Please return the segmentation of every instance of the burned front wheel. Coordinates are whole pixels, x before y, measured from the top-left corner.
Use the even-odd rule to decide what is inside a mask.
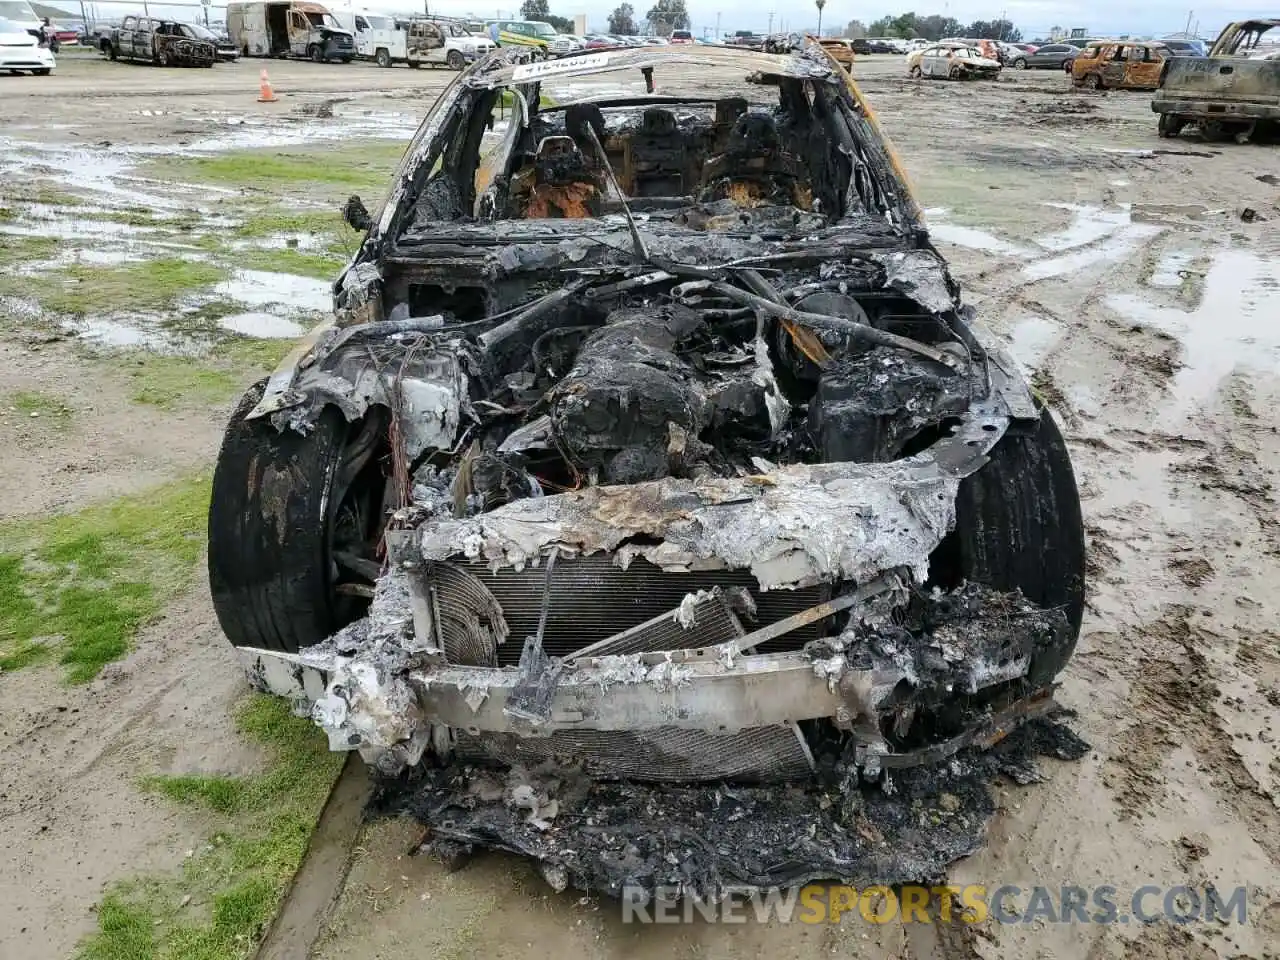
[[[1073,652],[1083,617],[1085,597],[1085,539],[1078,491],[1064,437],[1047,410],[1042,410],[1037,424],[1020,432],[1012,429],[990,453],[988,464],[961,482],[956,503],[956,530],[945,539],[931,559],[932,579],[946,587],[970,580],[1003,591],[1020,590],[1027,599],[1043,607],[1062,609],[1070,627],[1061,646],[1036,652],[1028,674],[1033,686],[1042,686],[1063,669]]]
[[[1158,133],[1161,138],[1174,138],[1178,137],[1188,121],[1168,113],[1159,115],[1158,124]]]
[[[454,70],[461,71],[466,65],[465,57],[458,50],[452,50],[447,53],[446,62],[449,67]]]
[[[215,611],[224,633],[234,645],[292,652],[320,641],[364,613],[379,566],[377,550],[383,524],[382,421],[375,414],[350,425],[335,408],[325,408],[308,434],[277,428],[267,419],[245,419],[263,395],[265,380],[248,391],[231,417],[215,468],[209,517],[209,579]]]

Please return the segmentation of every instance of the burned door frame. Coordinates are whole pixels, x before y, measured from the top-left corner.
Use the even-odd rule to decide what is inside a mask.
[[[1126,86],[1141,89],[1155,89],[1158,85],[1166,54],[1158,47],[1148,44],[1138,44],[1132,49],[1140,49],[1142,54],[1138,59],[1126,58]]]
[[[407,58],[410,63],[431,63],[444,62],[445,58],[444,52],[446,41],[442,27],[434,21],[425,19],[411,19],[406,39],[407,49]],[[435,57],[431,56],[434,51],[441,52]],[[434,37],[431,36],[429,31],[434,31]]]
[[[1129,45],[1122,43],[1113,43],[1100,48],[1101,55],[1095,68],[1103,85],[1110,88],[1122,88],[1125,84],[1125,80],[1128,68],[1127,61],[1127,52]]]
[[[138,20],[138,27],[133,34],[133,55],[135,59],[158,61],[158,53],[156,47],[156,22],[153,18],[144,16]]]
[[[935,72],[936,65],[940,63],[946,63],[948,69],[941,76],[946,76],[949,71],[951,48],[937,47],[938,51],[933,57],[927,56],[922,57],[922,72],[925,76],[932,77],[939,75]]]
[[[286,23],[286,29],[289,51],[293,56],[302,57],[309,57],[312,25],[305,12],[292,6],[287,10]]]

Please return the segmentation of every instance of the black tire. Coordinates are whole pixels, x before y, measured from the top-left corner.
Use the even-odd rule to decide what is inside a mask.
[[[114,45],[109,45],[107,49],[109,59],[112,61],[118,61],[118,52]]]
[[[1229,133],[1227,125],[1220,121],[1216,120],[1201,120],[1199,123],[1199,131],[1203,139],[1208,142],[1219,142],[1225,140]]]
[[[1063,61],[1062,65],[1064,72],[1070,75],[1073,73],[1074,60],[1068,59]]]
[[[1017,70],[1027,70],[1028,64],[1025,58],[1018,58],[1013,61],[1012,67]]]
[[[446,62],[449,68],[459,71],[465,68],[466,64],[465,57],[457,50],[450,50],[446,57]]]
[[[1158,133],[1161,138],[1174,138],[1178,137],[1185,126],[1187,121],[1172,114],[1164,113],[1159,115],[1158,124]]]
[[[1042,606],[1062,608],[1070,625],[1067,644],[1037,652],[1028,674],[1033,686],[1042,687],[1061,671],[1074,651],[1083,616],[1085,600],[1085,539],[1079,495],[1067,447],[1059,428],[1047,410],[1042,410],[1037,425],[1019,434],[1010,431],[992,450],[988,464],[959,484],[956,529],[935,552],[934,561],[947,584],[967,580],[1002,590],[1020,589],[1027,599]]]
[[[375,58],[376,65],[382,68],[390,68],[392,63],[389,51],[384,48],[380,48],[376,51]]]
[[[311,60],[316,63],[323,63],[325,59],[321,47],[318,45],[313,44],[308,49],[308,55]]]
[[[251,387],[232,414],[215,466],[209,521],[209,579],[214,608],[223,631],[233,645],[293,652],[319,642],[361,614],[367,602],[334,589],[342,577],[335,561],[334,527],[347,496],[340,476],[350,439],[359,426],[349,425],[335,408],[325,410],[307,436],[288,429],[279,431],[266,420],[244,420],[263,395],[265,380]],[[379,491],[370,537],[381,537],[381,493]],[[371,469],[380,471],[375,457]]]
[[[38,76],[48,76],[51,72],[51,68],[43,68],[39,69],[32,70],[33,75]]]
[[[406,60],[407,64],[410,69],[419,69],[421,65],[420,62],[412,60]]]

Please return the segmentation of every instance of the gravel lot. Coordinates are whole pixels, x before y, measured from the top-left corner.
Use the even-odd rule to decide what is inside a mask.
[[[752,924],[636,928],[622,924],[615,904],[552,893],[522,862],[487,856],[455,873],[407,853],[418,837],[411,823],[377,821],[333,842],[356,851],[336,901],[307,932],[317,957],[689,957],[1066,957],[1261,956],[1280,943],[1280,548],[1276,489],[1280,460],[1280,188],[1260,177],[1277,170],[1277,146],[1158,139],[1147,94],[1073,92],[1059,72],[1010,72],[995,84],[907,80],[899,57],[858,63],[863,90],[902,156],[941,249],[983,320],[1009,342],[1071,441],[1091,544],[1090,603],[1079,648],[1058,694],[1095,750],[1082,764],[1045,764],[1047,782],[1004,790],[986,849],[954,867],[952,882],[988,885],[1248,886],[1249,925],[988,924],[962,929],[853,922],[830,928]],[[210,828],[206,818],[138,791],[140,772],[254,771],[264,760],[232,732],[229,709],[244,689],[220,637],[198,569],[192,583],[140,632],[131,654],[86,686],[67,686],[53,665],[0,673],[0,956],[64,958],[95,925],[94,907],[106,882],[179,866]],[[0,208],[35,187],[75,191],[109,211],[191,209],[211,224],[250,188],[171,179],[148,163],[216,158],[230,151],[315,149],[333,169],[358,151],[405,141],[451,72],[271,62],[278,104],[257,103],[259,61],[168,71],[80,55],[63,57],[53,78],[0,77]],[[0,515],[20,519],[75,510],[209,467],[230,405],[224,397],[166,407],[137,403],[111,344],[89,320],[53,328],[18,296],[0,296],[0,396],[54,396],[69,409],[67,429],[0,401],[0,442],[19,454],[0,460]],[[123,229],[76,230],[39,217],[40,198],[0,222],[8,251],[53,229],[62,255],[153,258],[161,247]],[[252,189],[299,210],[316,198],[284,183]],[[728,81],[702,73],[658,79],[661,92]],[[282,301],[266,310],[276,318],[302,317],[307,305]],[[34,288],[50,282],[38,264],[21,275]],[[227,375],[247,384],[254,372],[235,368]]]

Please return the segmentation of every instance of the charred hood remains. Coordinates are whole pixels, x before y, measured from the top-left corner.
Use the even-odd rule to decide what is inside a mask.
[[[244,400],[230,425],[215,479],[210,568],[218,617],[260,685],[303,701],[339,751],[355,749],[387,775],[418,767],[406,805],[430,823],[443,844],[494,844],[542,859],[551,878],[604,890],[681,875],[698,891],[832,876],[900,881],[933,874],[978,842],[987,802],[971,802],[956,836],[894,832],[884,788],[977,796],[985,749],[1052,708],[1052,683],[1074,648],[1083,605],[1083,534],[1066,445],[1009,360],[981,332],[929,238],[890,148],[852,82],[817,49],[786,57],[726,50],[649,48],[535,62],[508,50],[470,68],[437,102],[405,157],[388,200],[335,289],[335,315]],[[545,76],[656,69],[674,59],[742,67],[745,96],[710,99],[654,96],[545,106],[538,83]],[[694,826],[742,816],[755,824],[732,848],[794,853],[798,866],[778,871],[694,844],[676,867],[635,852],[635,870],[610,867],[639,842],[654,795]],[[782,798],[794,795],[811,838],[812,857],[788,845]],[[579,832],[591,809],[616,828],[608,841]]]

